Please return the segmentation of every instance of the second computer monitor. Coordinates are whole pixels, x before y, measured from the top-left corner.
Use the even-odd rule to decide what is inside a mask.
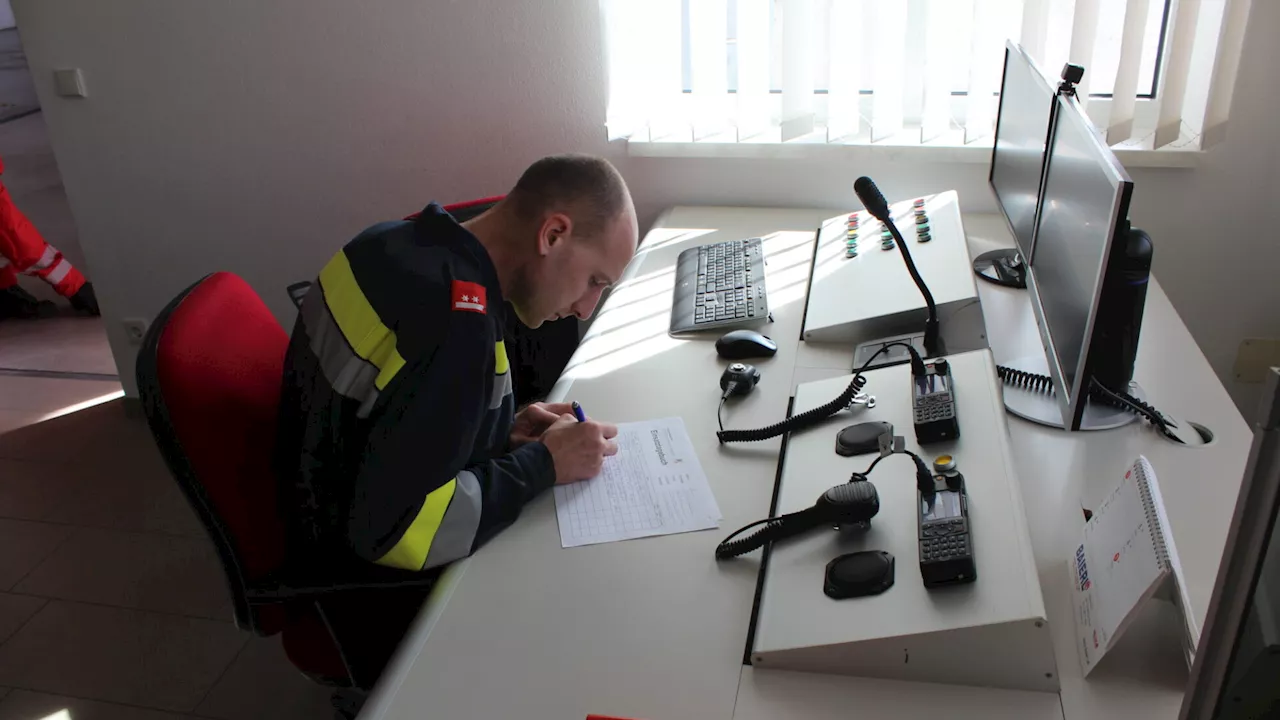
[[[1116,237],[1127,232],[1128,213],[1133,183],[1114,155],[1093,130],[1090,121],[1074,97],[1060,96],[1057,100],[1055,130],[1046,162],[1040,212],[1035,238],[1035,254],[1028,278],[1028,287],[1066,429],[1079,430],[1091,380],[1087,362],[1099,317],[1100,299]]]
[[[998,118],[989,178],[996,200],[1009,224],[1019,251],[1026,262],[1032,262],[1036,215],[1041,189],[1042,175],[1055,91],[1027,53],[1019,46],[1011,42],[1007,44]]]

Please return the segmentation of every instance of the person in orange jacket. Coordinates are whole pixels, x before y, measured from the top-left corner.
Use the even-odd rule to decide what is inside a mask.
[[[92,286],[78,270],[55,248],[48,244],[30,220],[16,207],[7,189],[0,182],[0,319],[15,317],[43,317],[57,313],[52,303],[39,301],[17,285],[19,273],[35,276],[50,284],[59,295],[67,298],[73,308],[80,314],[96,316],[100,314]],[[0,159],[0,173],[3,173],[3,163]]]

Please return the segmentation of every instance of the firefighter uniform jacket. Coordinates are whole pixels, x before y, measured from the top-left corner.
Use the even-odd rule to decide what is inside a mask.
[[[35,226],[15,205],[6,187],[0,182],[0,291],[17,286],[19,273],[37,277],[52,286],[56,292],[65,297],[72,297],[85,285],[86,279],[57,249],[47,243]],[[0,160],[0,173],[3,173],[3,162]]]
[[[414,220],[378,224],[361,233],[327,263],[303,301],[286,357],[277,459],[282,484],[281,501],[288,532],[290,561],[322,566],[346,556],[406,570],[427,570],[466,556],[516,519],[525,503],[555,482],[550,451],[538,441],[507,452],[514,411],[513,387],[503,336],[505,306],[494,266],[481,243],[434,202]]]

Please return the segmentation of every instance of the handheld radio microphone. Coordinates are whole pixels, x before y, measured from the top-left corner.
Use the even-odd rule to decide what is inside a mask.
[[[830,488],[810,508],[773,518],[767,518],[739,529],[717,546],[715,556],[718,561],[741,556],[763,546],[767,543],[789,538],[822,526],[842,525],[867,526],[879,509],[878,493],[874,485],[866,480],[865,476],[855,473],[850,482]],[[733,539],[747,531],[763,524],[762,528],[741,539]]]
[[[854,190],[859,199],[870,214],[885,225],[897,243],[906,264],[908,272],[923,296],[927,306],[928,314],[923,342],[926,353],[930,357],[936,357],[941,354],[939,326],[936,305],[933,297],[915,266],[908,247],[892,219],[888,203],[873,181],[869,177],[861,176],[854,182]]]

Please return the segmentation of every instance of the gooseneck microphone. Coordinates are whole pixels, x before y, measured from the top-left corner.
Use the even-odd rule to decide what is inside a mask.
[[[927,306],[928,312],[923,342],[927,357],[937,357],[942,353],[939,344],[939,324],[935,301],[914,263],[907,245],[891,217],[889,205],[873,180],[863,175],[854,182],[854,190],[859,199],[870,214],[885,225],[897,243],[910,275],[923,296]]]
[[[886,223],[891,222],[889,205],[873,180],[863,175],[854,182],[854,190],[859,199],[864,205],[865,209],[877,219]]]

